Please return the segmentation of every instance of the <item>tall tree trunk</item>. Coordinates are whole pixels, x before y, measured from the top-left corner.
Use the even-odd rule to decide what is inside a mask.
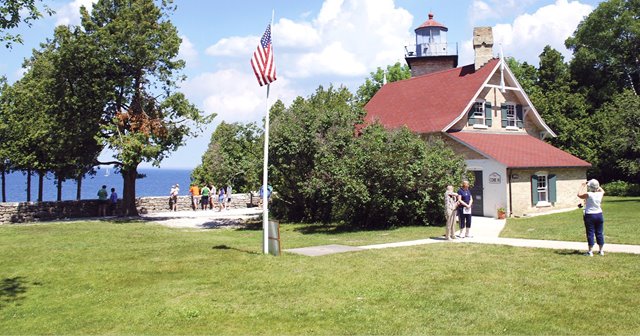
[[[62,199],[62,182],[63,182],[61,178],[59,176],[57,179],[57,195],[56,199],[59,203]]]
[[[37,200],[38,202],[42,202],[43,200],[43,187],[44,175],[45,175],[42,171],[38,171],[38,195]]]
[[[77,188],[76,195],[76,200],[81,200],[81,195],[82,183],[83,177],[80,173],[76,179]]]
[[[29,202],[31,201],[31,170],[29,169],[27,169],[27,188],[26,190],[27,194],[26,201]]]
[[[6,202],[6,182],[5,180],[6,176],[4,167],[3,167],[2,171],[1,175],[2,173],[1,179],[2,177],[2,202]]]
[[[122,208],[124,216],[138,216],[137,208],[135,203],[136,191],[137,165],[135,166],[121,169],[121,173],[123,177],[123,187]]]

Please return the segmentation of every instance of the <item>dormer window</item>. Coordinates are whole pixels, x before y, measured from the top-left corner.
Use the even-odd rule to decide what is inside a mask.
[[[506,114],[507,120],[507,128],[512,127],[512,128],[516,128],[517,127],[516,122],[516,108],[514,104],[507,104]]]
[[[491,127],[491,115],[492,107],[491,103],[483,100],[477,100],[472,106],[468,114],[468,125],[473,127],[482,129],[486,128]]]
[[[506,128],[508,130],[518,130],[523,128],[523,112],[522,105],[518,105],[510,102],[506,102],[501,105],[501,111],[502,115],[501,119],[502,123],[501,124],[502,128]]]

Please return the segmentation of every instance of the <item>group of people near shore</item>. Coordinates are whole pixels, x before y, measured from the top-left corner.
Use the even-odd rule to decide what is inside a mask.
[[[584,200],[584,204],[578,205],[584,208],[583,220],[585,227],[588,249],[585,256],[593,256],[593,248],[596,242],[599,247],[598,254],[604,256],[604,219],[601,204],[605,192],[596,179],[592,179],[582,183],[577,193],[577,197]],[[446,222],[446,228],[445,239],[450,240],[461,238],[473,238],[470,234],[473,198],[469,189],[469,182],[464,180],[461,187],[456,194],[452,185],[448,185],[444,194],[444,198]],[[456,235],[455,230],[456,216],[459,220],[460,226],[460,232]]]
[[[109,196],[106,185],[102,185],[101,189],[99,189],[97,193],[98,199],[98,216],[107,216],[107,208],[109,208],[112,216],[116,214],[118,198],[115,188],[111,188],[111,193]]]
[[[192,183],[189,189],[189,193],[191,198],[191,207],[194,211],[199,208],[203,210],[218,208],[218,211],[227,210],[230,208],[232,189],[231,185],[217,189],[213,184],[206,184],[201,187],[194,183]],[[175,189],[180,187],[176,184],[171,192],[171,197],[175,197],[172,210],[174,211],[178,210],[176,206],[179,189],[174,192]]]

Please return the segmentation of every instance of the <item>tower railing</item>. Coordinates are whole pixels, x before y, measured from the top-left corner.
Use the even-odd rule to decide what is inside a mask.
[[[458,43],[423,43],[421,44],[405,46],[405,57],[409,58],[410,57],[439,56],[453,56],[458,55]]]

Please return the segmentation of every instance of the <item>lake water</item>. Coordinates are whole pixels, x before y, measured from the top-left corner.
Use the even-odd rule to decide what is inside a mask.
[[[136,180],[136,196],[168,196],[172,185],[178,183],[180,187],[180,195],[187,195],[189,187],[191,170],[185,169],[146,168],[137,170],[141,174],[145,174],[146,178]],[[87,176],[82,182],[81,199],[97,199],[97,191],[105,184],[109,191],[113,187],[121,198],[122,196],[123,180],[121,175],[115,172],[110,167],[108,173],[106,167],[101,167],[94,176]],[[16,172],[7,175],[6,186],[7,202],[19,202],[26,201],[26,174]],[[55,201],[57,194],[56,184],[53,175],[49,175],[44,179],[43,188],[43,201]],[[69,180],[64,182],[62,188],[62,200],[76,200],[77,182]],[[38,192],[38,175],[33,175],[31,181],[31,201],[36,201]]]

